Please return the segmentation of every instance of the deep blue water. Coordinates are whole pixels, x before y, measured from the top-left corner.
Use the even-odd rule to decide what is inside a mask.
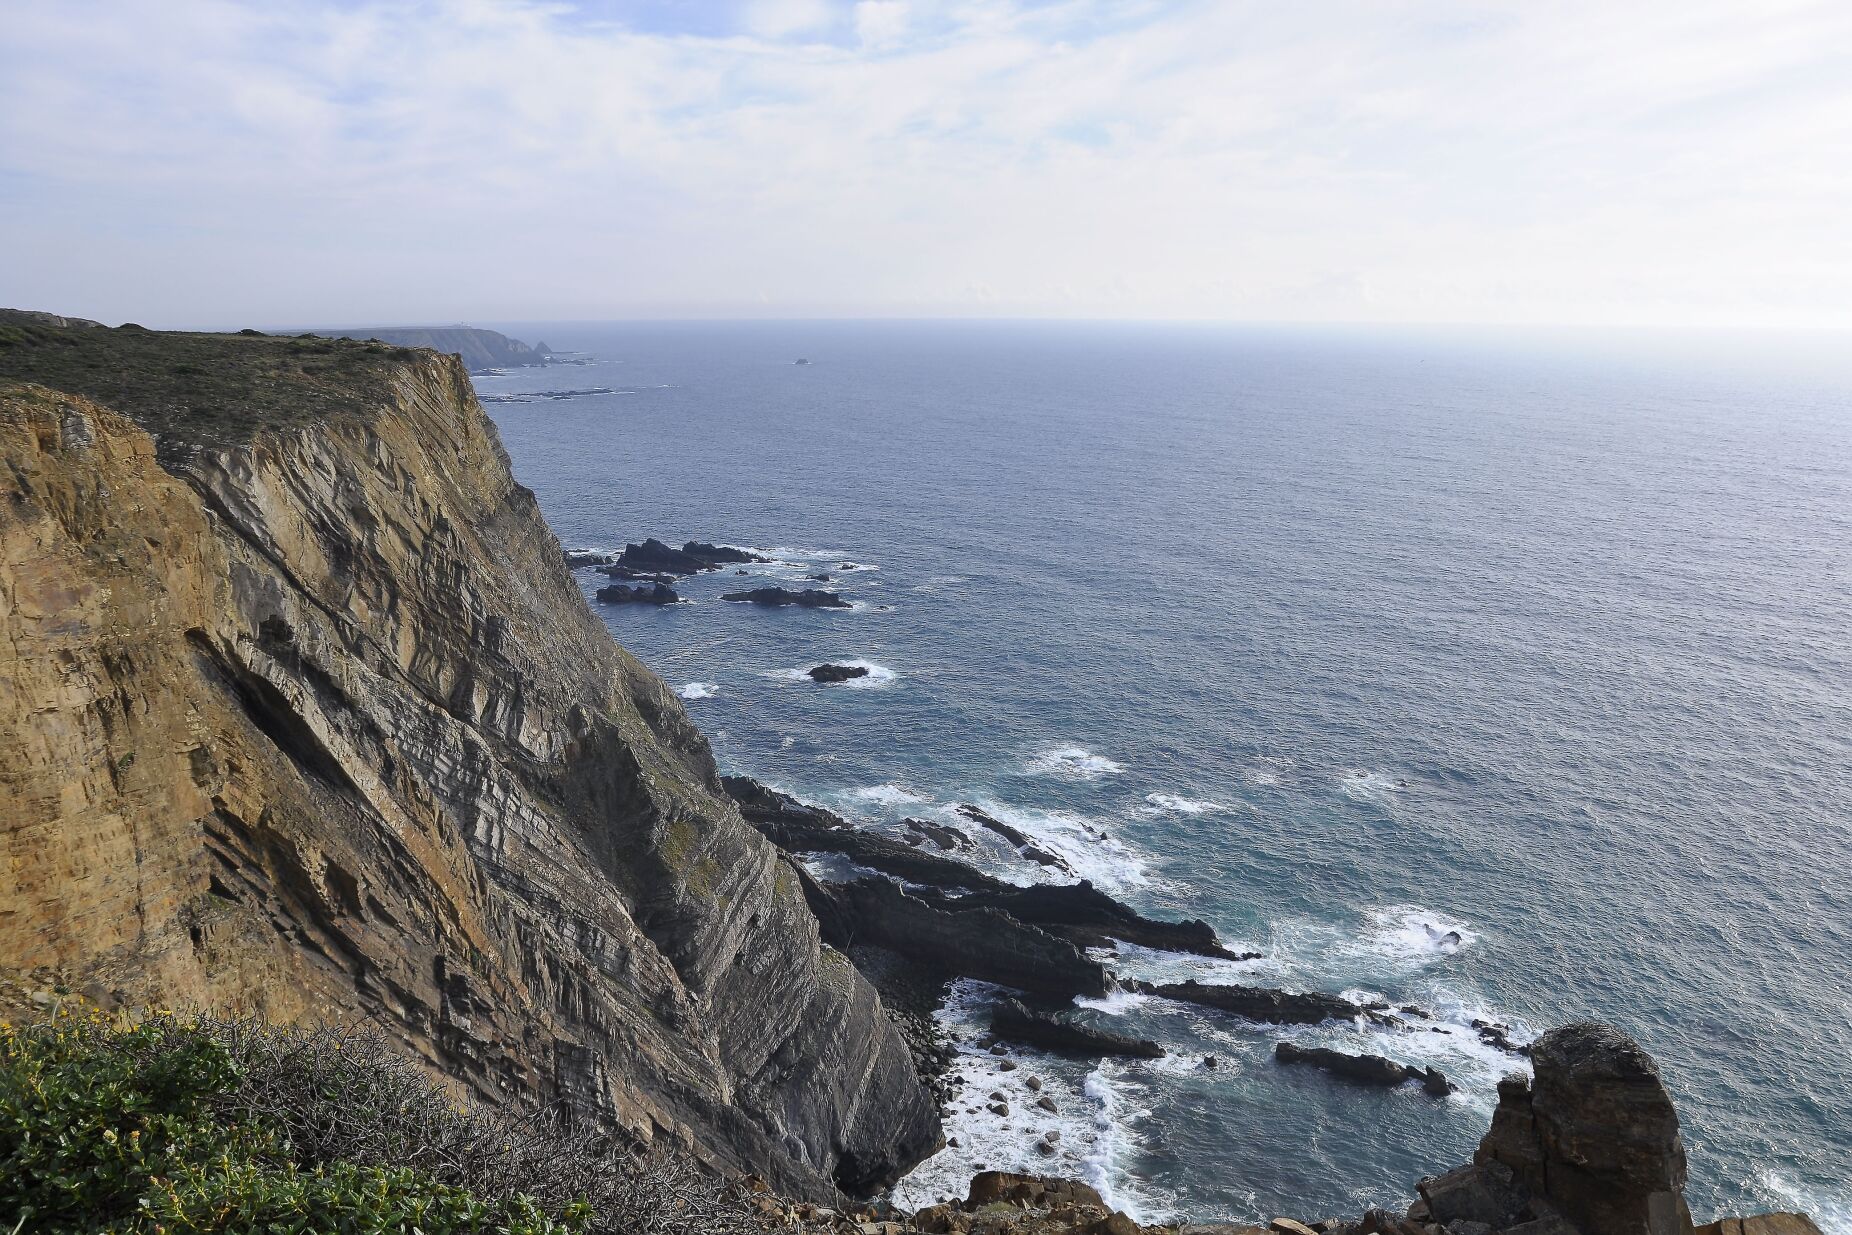
[[[1510,1058],[1479,1044],[1462,1022],[1485,1014],[1529,1034],[1579,1016],[1614,1020],[1657,1056],[1683,1113],[1696,1215],[1803,1206],[1840,1235],[1852,1230],[1852,620],[1852,367],[1791,341],[1013,324],[796,324],[510,325],[601,362],[478,380],[482,394],[611,386],[620,394],[490,406],[516,466],[568,546],[696,537],[774,549],[781,579],[828,570],[857,612],[766,611],[717,601],[733,574],[686,583],[693,605],[602,609],[617,640],[687,694],[724,767],[748,772],[877,826],[976,800],[1045,838],[1080,870],[1146,908],[1201,916],[1266,959],[1233,967],[1169,956],[1122,957],[1119,968],[1377,992],[1439,1011],[1449,1032],[1387,1035],[1326,1027],[1293,1035],[1441,1066],[1465,1086],[1451,1099],[1360,1089],[1271,1062],[1279,1034],[1165,1003],[1121,1000],[1097,1016],[1174,1048],[1165,1062],[1084,1066],[1041,1060],[1007,1077],[971,1054],[959,1141],[900,1190],[915,1203],[952,1191],[979,1162],[1090,1175],[1143,1217],[1354,1214],[1471,1155]],[[1060,1116],[996,1120],[975,1097],[1043,1074]],[[880,670],[862,685],[818,688],[791,671],[848,657]],[[985,993],[963,989],[950,1019],[962,1034]],[[1052,1164],[1030,1150],[1044,1128],[1064,1131]],[[1022,879],[1036,872],[993,852],[992,867]],[[1432,942],[1427,927],[1462,931],[1459,949]]]

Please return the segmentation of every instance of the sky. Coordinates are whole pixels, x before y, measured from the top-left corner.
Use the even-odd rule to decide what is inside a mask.
[[[1852,328],[1852,4],[1842,0],[832,0],[424,1],[9,0],[0,27],[0,303],[159,327],[709,317],[991,317]]]

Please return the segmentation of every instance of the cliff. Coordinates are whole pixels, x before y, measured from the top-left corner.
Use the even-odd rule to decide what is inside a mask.
[[[565,1096],[646,1138],[670,1137],[722,1169],[760,1172],[801,1195],[875,1186],[933,1147],[939,1126],[901,1038],[871,986],[821,940],[797,880],[723,793],[708,747],[667,688],[611,640],[585,605],[529,492],[513,482],[506,455],[454,357],[359,343],[64,327],[39,321],[0,329],[0,817],[0,1002],[38,1000],[63,987],[110,1005],[238,1004],[284,1019],[371,1019],[432,1067],[489,1096]]]
[[[432,349],[439,352],[459,355],[466,367],[473,372],[494,368],[545,365],[548,349],[545,344],[535,347],[492,330],[459,326],[432,328],[370,328],[327,332],[342,338],[366,340],[373,339],[394,346]]]

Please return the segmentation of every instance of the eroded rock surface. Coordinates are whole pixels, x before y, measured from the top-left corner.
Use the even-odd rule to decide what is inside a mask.
[[[514,482],[495,432],[454,358],[353,345],[184,335],[189,354],[217,360],[206,389],[249,392],[240,411],[174,401],[184,382],[162,375],[158,401],[143,402],[108,349],[123,332],[43,327],[0,360],[0,650],[0,779],[8,807],[0,834],[0,952],[13,990],[54,979],[109,1005],[243,1004],[282,1018],[373,1019],[433,1066],[486,1096],[564,1095],[644,1137],[669,1136],[728,1171],[758,1170],[799,1195],[876,1186],[933,1148],[938,1120],[872,987],[821,941],[796,879],[723,793],[708,747],[665,685],[612,643],[581,597],[531,494]],[[23,385],[39,346],[55,347],[73,391]],[[296,379],[329,410],[286,416]],[[83,397],[92,370],[116,409]],[[132,345],[158,356],[164,337],[141,332]],[[240,380],[238,366],[262,364],[265,382]]]

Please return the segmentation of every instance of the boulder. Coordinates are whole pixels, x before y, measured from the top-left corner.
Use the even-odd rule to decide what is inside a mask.
[[[1477,1222],[1496,1229],[1512,1224],[1524,1209],[1525,1200],[1515,1189],[1511,1172],[1497,1164],[1462,1166],[1439,1176],[1421,1179],[1416,1186],[1432,1220],[1452,1227],[1457,1223]]]
[[[575,549],[563,550],[565,562],[569,569],[577,569],[586,567],[610,565],[613,560],[609,555],[595,550]]]
[[[1001,1171],[983,1171],[972,1178],[964,1205],[968,1212],[989,1204],[1013,1202],[1035,1207],[1052,1207],[1058,1205],[1090,1206],[1104,1213],[1108,1208],[1097,1190],[1079,1181]]]

